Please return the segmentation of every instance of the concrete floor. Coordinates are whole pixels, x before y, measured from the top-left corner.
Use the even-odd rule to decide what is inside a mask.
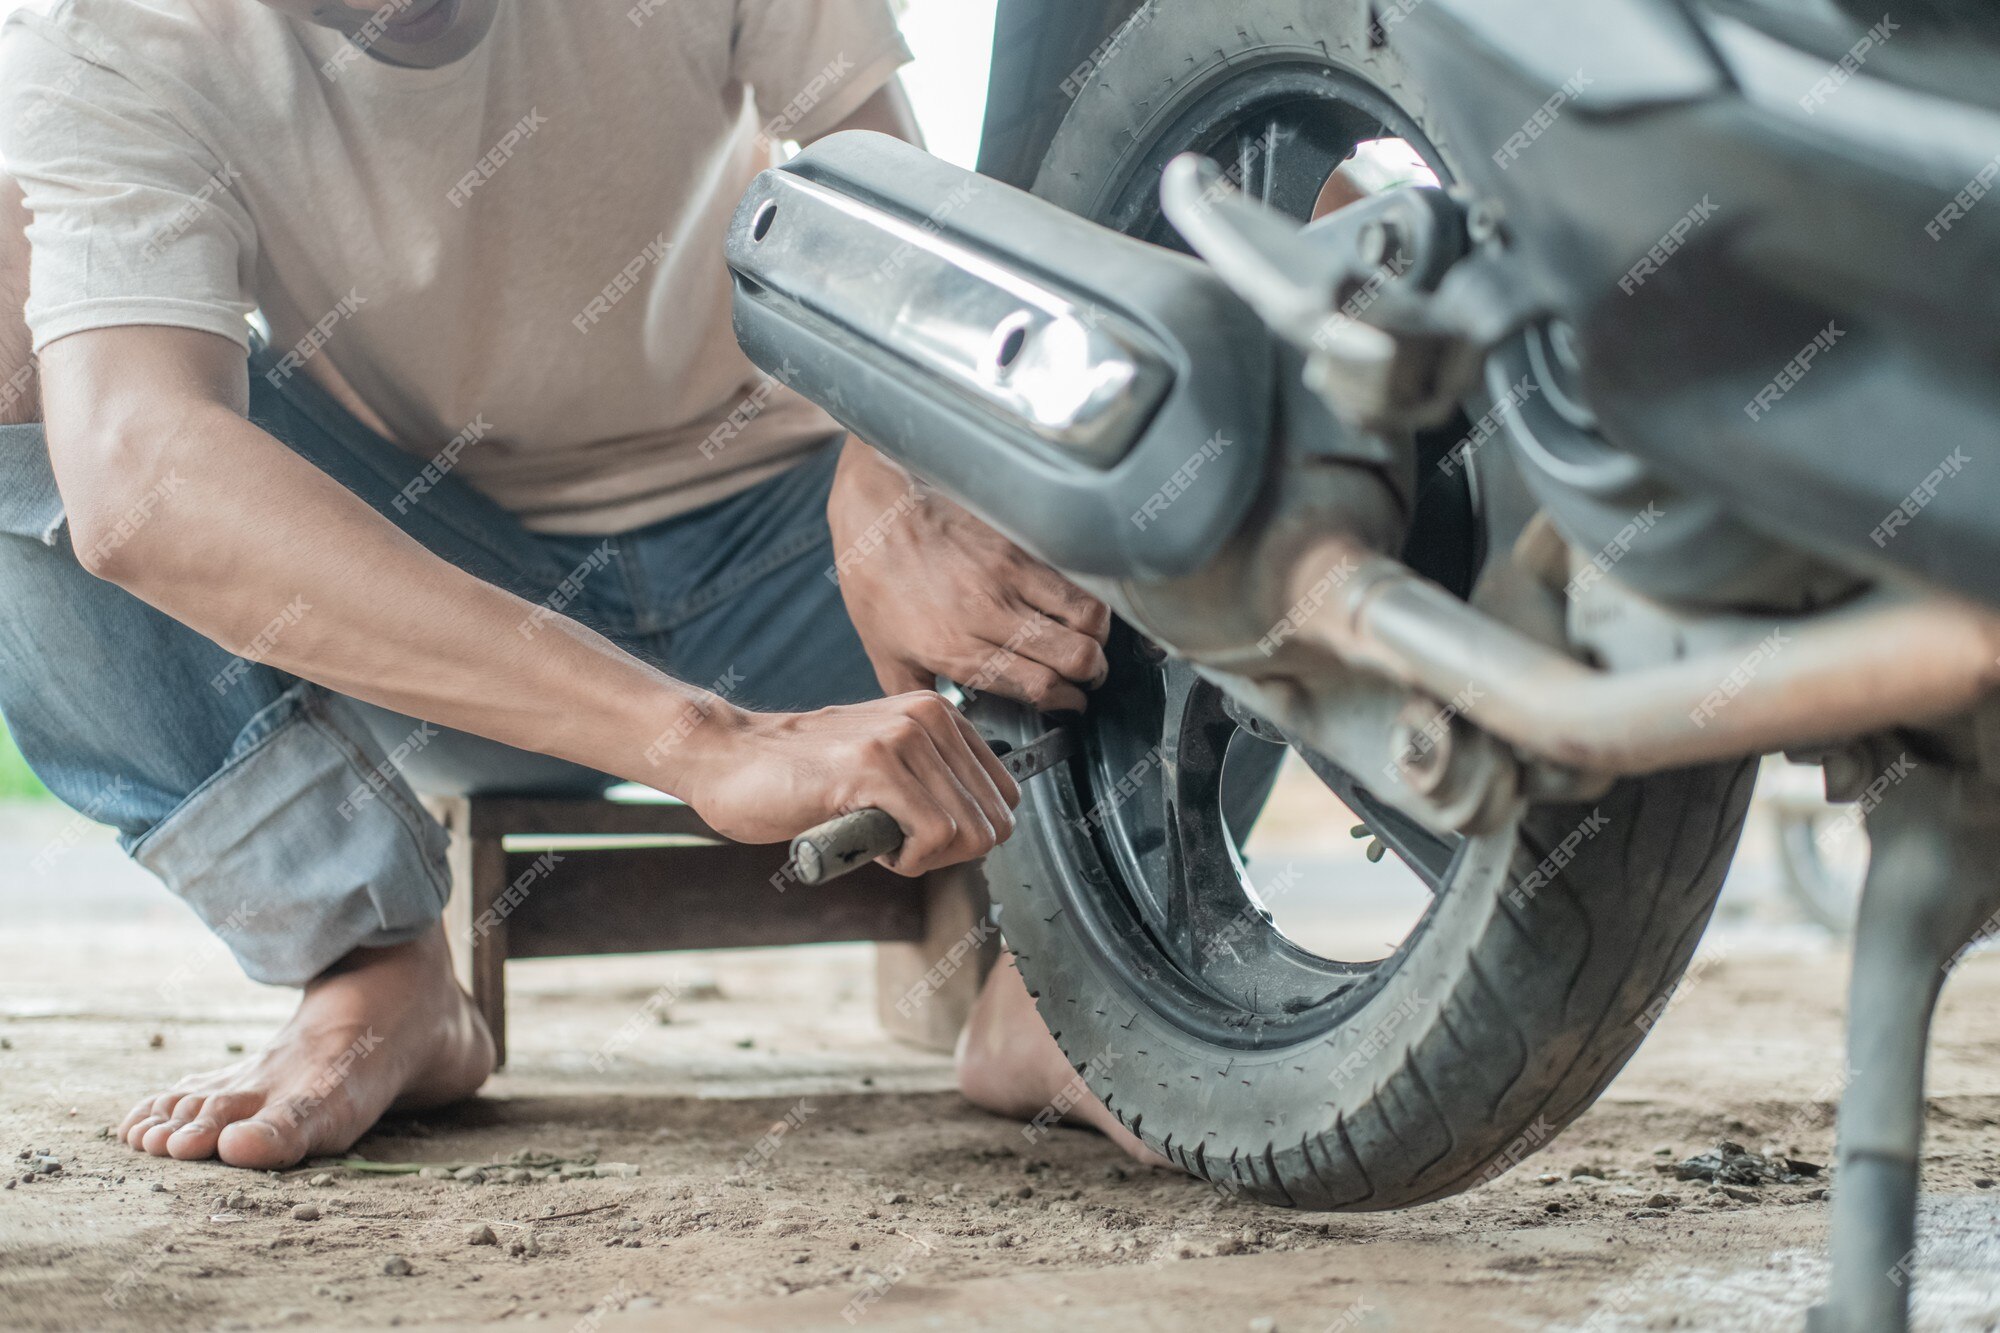
[[[458,1326],[517,1320],[567,1328],[1233,1330],[1267,1318],[1280,1330],[1794,1328],[1822,1284],[1826,1204],[1805,1187],[1772,1187],[1753,1204],[1715,1197],[1653,1170],[1725,1138],[1830,1159],[1844,959],[1822,933],[1789,923],[1774,890],[1766,830],[1753,830],[1698,977],[1598,1107],[1514,1173],[1470,1194],[1399,1214],[1306,1216],[1226,1202],[1185,1178],[1128,1167],[1095,1136],[1069,1131],[1031,1145],[1016,1126],[972,1111],[952,1093],[947,1062],[887,1042],[874,1027],[867,950],[854,947],[513,964],[513,1063],[474,1103],[433,1117],[391,1119],[355,1151],[379,1162],[484,1163],[525,1150],[631,1164],[636,1177],[476,1185],[423,1177],[364,1177],[321,1164],[269,1176],[140,1157],[100,1135],[139,1094],[259,1042],[288,1012],[288,994],[244,982],[183,909],[60,810],[0,809],[0,1167],[22,1150],[51,1150],[64,1171],[0,1194],[0,1326],[41,1329]],[[1947,990],[1934,1062],[1919,1327],[1930,1331],[2000,1326],[2000,1158],[2000,956],[1971,958]],[[1279,916],[1308,940],[1392,939],[1416,898],[1304,801],[1279,809],[1252,865],[1301,871]],[[1577,1165],[1604,1173],[1602,1185],[1568,1181]],[[476,1227],[491,1226],[500,1245],[469,1244]],[[409,1277],[383,1272],[391,1255],[410,1260]],[[533,1253],[508,1254],[507,1241],[534,1235]]]

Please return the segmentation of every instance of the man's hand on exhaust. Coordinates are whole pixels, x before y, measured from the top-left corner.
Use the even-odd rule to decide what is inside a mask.
[[[929,690],[940,675],[974,691],[992,691],[1050,712],[1083,709],[1086,690],[1101,684],[1109,670],[1104,648],[1111,618],[1107,608],[966,511],[860,441],[849,437],[827,507],[844,601],[886,693]]]

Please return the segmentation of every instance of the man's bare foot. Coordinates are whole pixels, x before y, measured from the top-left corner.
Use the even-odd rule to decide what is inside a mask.
[[[1031,1122],[1061,1100],[1068,1104],[1063,1118],[1096,1128],[1135,1160],[1147,1165],[1172,1167],[1172,1163],[1149,1148],[1078,1082],[1078,1075],[1042,1021],[1010,953],[1003,953],[981,990],[957,1047],[957,1072],[961,1092],[969,1101],[995,1114]]]
[[[185,1079],[168,1092],[138,1102],[119,1131],[132,1148],[185,1160],[212,1158],[250,1169],[282,1169],[309,1155],[345,1151],[389,1108],[414,1109],[445,1104],[471,1095],[489,1077],[495,1062],[494,1045],[482,1020],[454,979],[441,926],[416,941],[391,948],[357,950],[307,985],[297,1013],[262,1052],[225,1068]]]

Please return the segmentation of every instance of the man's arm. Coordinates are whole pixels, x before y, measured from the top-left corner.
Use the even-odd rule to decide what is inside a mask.
[[[20,188],[10,176],[0,171],[0,425],[26,424],[41,420],[39,384],[24,313],[28,287],[30,249],[24,232],[29,219]]]
[[[649,667],[590,630],[558,616],[530,640],[517,629],[537,608],[442,561],[244,417],[247,378],[240,348],[209,332],[142,326],[75,333],[44,348],[42,374],[50,452],[79,559],[90,569],[226,647],[250,644],[280,610],[300,599],[311,608],[262,659],[334,690],[431,721],[661,787],[685,798],[722,832],[746,841],[778,841],[844,809],[875,804],[893,815],[909,837],[895,867],[910,873],[980,855],[1009,830],[1018,790],[962,718],[933,695],[802,715],[751,714]],[[686,735],[652,763],[645,751],[668,733]]]

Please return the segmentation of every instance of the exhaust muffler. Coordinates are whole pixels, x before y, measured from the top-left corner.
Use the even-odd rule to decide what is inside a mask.
[[[738,339],[754,363],[821,404],[845,426],[965,504],[1037,557],[1075,574],[1151,580],[1191,573],[1205,566],[1240,527],[1269,471],[1278,355],[1264,323],[1204,266],[1184,256],[1131,240],[993,180],[959,169],[888,136],[848,131],[759,176],[737,210],[728,239]],[[1171,497],[1173,522],[1160,522],[1161,496]]]

